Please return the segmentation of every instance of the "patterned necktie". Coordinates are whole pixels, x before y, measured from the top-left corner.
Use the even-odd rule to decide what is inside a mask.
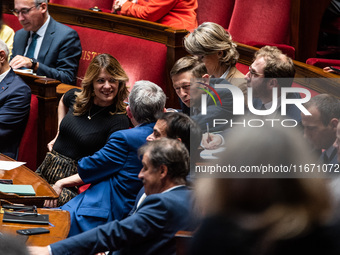
[[[26,57],[30,58],[34,58],[34,54],[37,42],[37,38],[40,36],[34,32],[32,35],[32,39],[26,54]]]

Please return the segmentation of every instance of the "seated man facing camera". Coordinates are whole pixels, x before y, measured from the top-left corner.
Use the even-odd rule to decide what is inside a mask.
[[[138,176],[143,182],[147,196],[134,214],[120,221],[115,220],[91,230],[50,245],[51,255],[66,254],[95,254],[100,252],[121,250],[121,254],[175,254],[176,250],[174,236],[178,230],[193,230],[195,226],[191,223],[191,213],[190,192],[185,185],[185,179],[189,170],[189,155],[183,143],[175,139],[162,138],[144,145],[138,152],[143,155],[143,167]],[[32,255],[48,255],[49,251],[48,247],[29,247],[30,251]]]

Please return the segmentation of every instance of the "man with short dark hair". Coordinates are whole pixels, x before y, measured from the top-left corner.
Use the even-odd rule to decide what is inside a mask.
[[[232,95],[229,89],[215,89],[221,100],[220,102],[216,103],[214,98],[208,97],[207,102],[207,114],[201,114],[201,96],[205,91],[209,92],[211,87],[213,90],[216,84],[230,84],[226,79],[220,78],[210,78],[209,81],[209,87],[203,85],[202,81],[193,82],[192,79],[197,78],[209,78],[209,76],[203,63],[199,61],[197,57],[193,56],[186,56],[176,61],[170,73],[170,74],[175,91],[183,103],[187,108],[182,111],[190,115],[190,117],[198,123],[203,132],[207,130],[207,122],[210,127],[210,131],[221,131],[228,127],[228,125],[219,125],[213,126],[213,119],[225,119],[229,120],[233,118],[233,100]]]
[[[175,233],[180,230],[192,231],[195,227],[191,218],[191,212],[192,206],[190,196],[190,192],[185,185],[185,179],[189,170],[189,155],[183,143],[175,139],[162,138],[144,145],[139,151],[143,156],[143,167],[138,176],[143,182],[147,196],[135,213],[121,221],[116,220],[91,230],[56,243],[50,245],[52,255],[64,254],[62,255],[95,254],[100,252],[120,250],[122,254],[160,254],[164,255],[176,253],[176,247],[174,237]],[[49,252],[47,247],[30,247],[31,255],[48,255]]]
[[[333,145],[336,138],[336,132],[340,117],[340,100],[333,96],[329,94],[319,94],[314,97],[308,102],[303,105],[312,115],[306,115],[301,112],[302,123],[304,130],[304,135],[307,139],[313,148],[315,150],[320,153],[319,158],[320,163],[327,164],[333,164],[337,163],[336,150]]]
[[[13,13],[16,15],[23,28],[15,33],[12,53],[10,65],[14,69],[24,68],[32,69],[37,75],[44,76],[55,79],[67,84],[75,84],[79,61],[82,51],[80,40],[76,31],[67,26],[55,21],[48,13],[48,0],[15,0]]]
[[[153,129],[153,133],[147,137],[147,141],[152,141],[164,137],[181,140],[184,144],[190,153],[190,145],[192,145],[192,149],[196,149],[199,147],[201,136],[201,130],[197,123],[188,116],[182,113],[176,112],[164,112],[159,116],[157,121]]]

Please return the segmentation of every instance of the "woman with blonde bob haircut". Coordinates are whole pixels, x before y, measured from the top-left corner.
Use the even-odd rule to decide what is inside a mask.
[[[59,197],[58,201],[46,201],[45,206],[53,207],[60,206],[67,202],[78,194],[78,183],[68,182],[66,178],[77,174],[77,163],[79,159],[93,154],[104,146],[107,140],[112,133],[119,130],[129,128],[129,122],[126,112],[126,104],[124,101],[128,95],[126,84],[128,77],[118,61],[109,54],[100,54],[93,58],[87,70],[84,78],[82,82],[82,89],[72,89],[65,93],[60,100],[58,108],[58,131],[55,138],[48,145],[48,152],[43,162],[36,171],[51,184]]]
[[[232,40],[232,36],[221,26],[212,22],[204,22],[194,30],[194,31],[184,38],[184,43],[186,51],[191,54],[199,57],[205,65],[209,75],[218,78],[222,78],[227,80],[232,84],[239,87],[246,96],[247,88],[245,79],[245,75],[240,72],[235,66],[239,58],[239,54],[236,48],[237,46]]]
[[[289,127],[273,127],[269,124],[262,127],[242,127],[231,130],[224,139],[228,145],[226,151],[218,162],[220,166],[226,165],[235,166],[238,172],[218,178],[200,178],[196,184],[196,193],[199,206],[204,210],[205,218],[194,239],[192,254],[199,255],[211,250],[215,254],[274,255],[293,254],[340,254],[339,237],[340,231],[339,224],[334,224],[333,220],[332,199],[330,193],[328,180],[321,174],[310,169],[300,173],[300,167],[311,167],[317,161],[312,156],[303,138],[299,132]],[[291,166],[292,171],[283,173],[275,172],[267,176],[260,173],[240,173],[241,167],[250,166],[262,167],[270,165],[274,167]],[[297,171],[293,171],[295,166]]]

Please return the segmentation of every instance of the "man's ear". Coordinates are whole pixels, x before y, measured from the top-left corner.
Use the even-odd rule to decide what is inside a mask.
[[[46,13],[48,9],[47,8],[47,4],[44,2],[40,4],[40,7],[42,11],[42,13]]]
[[[275,87],[279,88],[279,84],[277,79],[275,78],[270,79],[267,83],[267,84],[269,87],[270,88],[274,88]]]
[[[210,77],[209,74],[205,74],[201,77],[204,78],[209,78]]]
[[[331,128],[335,130],[336,133],[338,122],[339,124],[339,120],[336,118],[332,118],[329,124],[330,124]]]
[[[131,120],[133,118],[130,107],[128,105],[126,108],[127,114],[127,115]]]
[[[162,166],[161,164],[159,171],[160,171],[161,179],[164,179],[167,175],[168,171],[168,167],[167,166],[163,164]]]
[[[0,53],[0,62],[3,63],[5,63],[3,62],[7,60],[7,57],[5,51],[1,50]]]

